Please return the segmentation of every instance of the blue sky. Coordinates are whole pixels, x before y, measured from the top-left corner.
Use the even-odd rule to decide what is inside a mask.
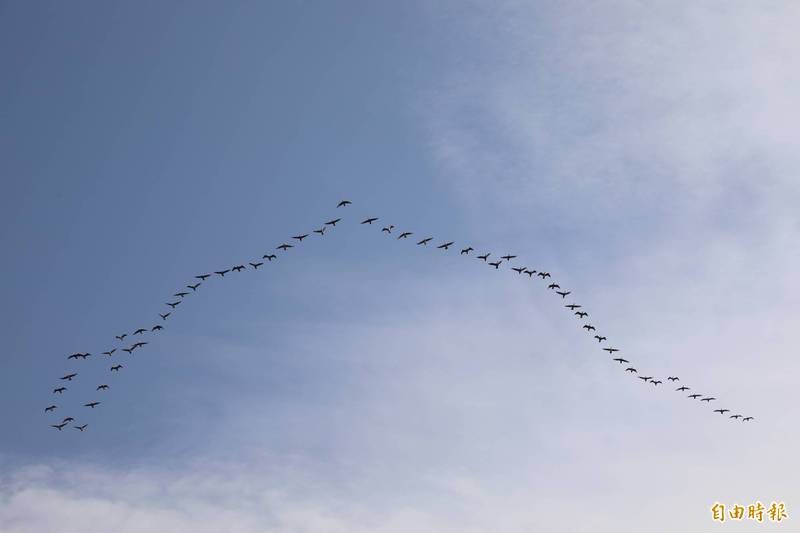
[[[7,531],[300,531],[708,531],[713,502],[785,501],[791,512],[798,501],[796,346],[800,167],[797,151],[798,8],[780,3],[615,3],[466,3],[171,3],[0,3],[0,142],[3,336],[0,466],[0,530]],[[669,390],[653,390],[620,371],[541,284],[440,250],[424,249],[356,223],[369,215],[416,233],[498,254],[515,253],[526,266],[548,271],[590,311],[590,319],[632,362],[658,376],[673,375],[759,421],[749,426],[729,422]],[[114,335],[155,324],[171,295],[199,274],[251,260],[337,215],[345,219],[323,238],[309,239],[260,271],[209,281],[181,305],[146,349],[123,359],[124,373],[110,377],[105,361],[68,362],[66,354],[115,347]],[[42,410],[51,401],[89,425],[87,432],[54,432]],[[100,380],[112,384],[99,409],[87,414],[78,406]],[[75,368],[83,377],[64,398],[50,395],[58,377]]]

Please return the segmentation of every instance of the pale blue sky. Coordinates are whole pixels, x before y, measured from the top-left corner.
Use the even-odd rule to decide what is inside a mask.
[[[707,531],[712,503],[783,500],[798,509],[796,346],[800,171],[797,149],[798,8],[780,4],[664,2],[645,8],[636,3],[456,2],[118,3],[1,2],[0,7],[0,244],[4,252],[0,332],[6,341],[0,376],[0,530],[18,533],[38,531],[231,531]],[[527,267],[549,270],[590,312],[591,321],[638,366],[658,376],[679,375],[688,386],[725,400],[725,406],[759,418],[750,426],[731,423],[669,390],[653,390],[620,371],[541,284],[449,253],[401,242],[354,223],[369,215],[413,232],[496,254],[516,253]],[[114,334],[154,325],[171,295],[197,275],[258,258],[276,245],[337,215],[346,219],[323,239],[310,239],[261,271],[210,280],[186,300],[144,351],[112,359],[127,368],[110,377],[106,360],[66,361],[66,354],[115,347]],[[77,411],[89,430],[56,432],[47,424]],[[72,368],[82,374],[62,398],[49,393]],[[93,413],[76,407],[86,396],[105,402]],[[91,391],[96,381],[112,384],[102,396]],[[62,407],[51,417],[41,412],[51,400]],[[355,205],[335,209],[343,197]]]

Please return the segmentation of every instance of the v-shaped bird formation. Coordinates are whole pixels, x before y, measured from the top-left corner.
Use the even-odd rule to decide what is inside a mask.
[[[244,263],[196,275],[184,287],[173,294],[164,304],[167,308],[151,326],[132,328],[130,335],[126,332],[114,336],[119,345],[99,353],[107,358],[115,357],[118,349],[130,356],[137,350],[144,349],[150,343],[144,340],[133,342],[125,340],[129,337],[155,336],[165,329],[164,323],[172,317],[182,303],[211,279],[226,279],[226,275],[238,275],[247,270],[255,270],[278,259],[279,254],[287,253],[313,234],[324,237],[327,231],[333,229],[344,218],[333,218],[324,222],[320,228],[307,233],[300,233],[288,239],[292,244],[284,242],[277,246],[274,251],[265,253],[258,259]],[[517,256],[509,253],[501,256],[493,256],[493,252],[478,252],[470,245],[460,248],[459,256],[475,259],[498,271],[505,267],[517,277],[537,281],[547,290],[558,296],[561,303],[573,293],[561,287],[552,277],[551,272],[520,265]],[[602,351],[606,352],[611,361],[618,364],[625,372],[656,388],[665,384],[663,380],[640,371],[630,359],[617,355],[621,350],[607,344],[607,337],[599,333],[596,326],[584,321],[590,315],[581,304],[570,302],[561,304],[579,321],[580,327],[593,337]],[[414,231],[396,230],[395,224],[373,225],[380,218],[372,216],[359,221],[361,226],[380,227],[380,233],[393,237],[395,241],[407,240],[414,235]],[[449,240],[436,241],[433,236],[426,235],[416,242],[416,246],[428,246],[443,253],[456,253],[450,249],[456,242]],[[78,402],[84,413],[102,405],[101,397],[112,388],[109,383],[98,383],[94,390],[97,395],[84,403]],[[80,376],[79,372],[70,371],[59,378],[58,386],[52,388],[52,394],[60,397],[69,391],[69,384]],[[718,401],[716,397],[696,392],[686,385],[681,385],[673,391],[681,393],[690,392],[686,397],[701,404]],[[78,426],[75,417],[65,416],[60,422],[49,424],[60,432],[72,422],[74,429],[84,432],[89,424],[85,422]],[[66,360],[85,361],[94,356],[89,352],[76,352],[66,356]],[[754,420],[754,416],[746,416],[738,413],[729,415],[730,420],[746,422]],[[121,363],[113,363],[108,366],[109,374],[119,374],[126,366]],[[682,380],[677,376],[667,376],[666,381],[673,386]],[[55,413],[60,405],[51,404],[44,409],[45,413]],[[337,204],[337,208],[344,208],[353,204],[348,200],[343,200]],[[712,410],[724,416],[731,411],[726,407]]]

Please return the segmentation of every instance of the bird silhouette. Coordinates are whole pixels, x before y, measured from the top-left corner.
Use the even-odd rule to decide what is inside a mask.
[[[368,218],[361,222],[361,224],[371,224],[380,219],[377,217],[371,217],[373,218]]]
[[[258,269],[259,266],[263,265],[263,262],[259,262],[255,263],[250,262],[249,265],[255,269]]]
[[[131,354],[134,350],[136,348],[130,347],[132,348],[123,348],[123,352],[124,351],[129,354]]]
[[[413,232],[403,232],[398,236],[398,240],[401,239],[407,238],[412,235],[413,235]]]
[[[74,418],[70,416],[66,416],[62,421],[62,423],[65,422],[70,422],[74,421]]]
[[[548,289],[559,289],[561,288],[560,285],[559,285],[555,283],[550,283],[552,284],[548,285]]]
[[[116,348],[113,349],[108,351],[102,352],[103,355],[112,356],[112,355],[116,350]]]
[[[85,424],[81,426],[73,426],[74,428],[79,430],[82,432],[85,430],[88,425],[89,424]]]
[[[709,402],[717,399],[713,397],[705,397],[707,398],[702,398],[701,401],[704,401]]]
[[[224,269],[226,270],[216,271],[214,273],[222,277],[224,277],[226,273],[230,272],[230,269]],[[285,245],[288,246],[290,245]]]
[[[53,393],[63,394],[64,391],[68,390],[67,387],[60,387],[53,390]]]
[[[210,274],[205,274],[203,275],[198,275],[194,277],[202,281],[204,281],[212,275]]]
[[[567,295],[571,294],[571,291],[556,291],[556,294],[560,295],[562,298],[563,300]]]
[[[583,307],[579,304],[568,304],[564,307],[567,308],[573,311],[578,308],[579,308]]]
[[[690,390],[690,387],[682,386],[678,388],[677,387],[676,391],[680,391],[682,392],[688,390]]]
[[[123,365],[119,364],[117,365],[115,365],[110,368],[110,371],[116,371],[118,372],[122,367],[123,369]]]
[[[441,249],[448,250],[451,245],[454,244],[454,241],[450,241],[437,246],[437,249]]]
[[[584,318],[588,316],[588,313],[584,311],[579,311],[574,314],[580,318]]]
[[[60,378],[61,380],[65,380],[70,381],[79,374],[75,373],[70,373],[72,374],[68,374]]]
[[[416,244],[418,245],[425,245],[432,240],[432,237],[428,237],[421,240]]]
[[[199,282],[193,285],[187,285],[187,288],[190,288],[193,292],[197,290],[197,289],[202,283],[203,282]]]
[[[309,235],[307,234],[303,234],[301,235],[293,236],[292,238],[297,240],[300,241],[301,241]]]
[[[97,401],[93,401],[86,404],[84,404],[84,406],[92,408],[92,409],[101,403],[102,402]]]
[[[516,255],[506,255],[501,257],[501,259],[503,259],[507,261],[509,261],[517,257]]]
[[[536,270],[526,270],[523,272],[529,276],[530,279],[532,276],[532,275],[536,274]]]
[[[293,248],[293,246],[289,244],[284,243],[280,245],[275,248],[285,251],[289,249],[289,248]]]
[[[734,414],[736,415],[732,415],[728,418],[736,419],[741,418],[744,416],[740,414]]]
[[[598,342],[602,342],[606,340],[606,337],[604,336],[595,335],[594,338],[598,340]]]
[[[484,261],[487,261],[489,256],[492,255],[489,253],[484,254],[486,255],[480,255],[476,257],[476,258],[480,259]]]
[[[702,396],[701,394],[692,394],[687,396],[687,397],[694,399],[696,399]]]
[[[384,227],[382,228],[381,232],[391,233],[392,229],[394,229],[395,226],[393,225],[389,225],[391,226]]]
[[[179,292],[172,295],[174,296],[182,298],[189,294],[190,293],[184,292]]]
[[[171,312],[170,312],[163,314],[159,313],[159,316],[163,319],[161,320],[166,320],[171,314]]]
[[[512,270],[518,273],[518,274],[522,274],[525,271],[526,267],[522,267],[518,268],[516,267],[512,267]]]
[[[58,429],[60,432],[67,424],[68,423],[64,423],[60,424],[54,424],[50,426],[52,427]]]
[[[163,330],[163,326],[159,325],[156,325],[151,328],[151,331],[158,331]]]
[[[133,335],[141,334],[147,331],[147,330],[143,328],[140,328],[135,331],[134,331]]]
[[[266,254],[262,256],[262,259],[266,259],[271,262],[272,260],[277,258],[278,257],[274,254]]]
[[[142,347],[148,344],[147,342],[138,342],[134,344],[133,344],[131,348],[134,349],[141,347]]]
[[[110,387],[106,384],[100,384],[96,389],[97,391],[102,390],[106,390]]]
[[[587,324],[586,323],[583,327],[583,329],[585,329],[588,331],[595,331],[596,328],[594,326]]]
[[[641,376],[638,378],[646,382],[653,378],[650,376]]]
[[[754,420],[754,417],[750,416],[742,418],[743,423],[744,422]]]
[[[43,410],[46,412],[51,412],[57,409],[57,405],[50,405]]]
[[[348,200],[342,200],[337,206],[337,208],[346,206],[351,204],[352,202]]]
[[[115,336],[115,338],[121,341],[126,337],[127,337],[127,334],[121,334],[123,335],[119,335]]]
[[[460,255],[467,254],[474,250],[472,247],[468,247],[461,250]]]
[[[232,270],[237,272],[237,273],[242,271],[245,270],[245,266],[243,265],[237,265],[233,267],[232,266]]]
[[[501,261],[496,261],[498,262],[493,262],[487,263],[491,266],[495,267],[495,269],[499,269],[499,267],[501,263]]]
[[[606,351],[611,354],[619,351],[619,349],[613,348],[603,348],[604,351]]]
[[[165,305],[167,305],[171,307],[173,309],[178,306],[181,302],[179,301],[175,301],[177,302],[169,303],[165,303]]]
[[[663,383],[662,382],[661,380],[655,380],[650,382],[655,386],[656,386]]]
[[[621,364],[625,363],[629,363],[629,361],[623,358],[616,358],[612,360],[620,363]]]
[[[679,381],[679,378],[676,376],[671,376],[667,378],[670,381]]]
[[[626,372],[637,373],[637,370],[633,367],[629,367],[625,369]]]
[[[724,415],[724,413],[731,411],[728,409],[717,409],[712,412],[718,412],[723,415]]]
[[[313,230],[313,232],[318,234],[322,236],[324,236],[327,226],[324,226],[319,229]]]
[[[325,225],[335,226],[341,219],[342,218],[338,218],[325,222]]]
[[[541,277],[543,279],[552,277],[551,276],[549,272],[539,272],[537,275]]]

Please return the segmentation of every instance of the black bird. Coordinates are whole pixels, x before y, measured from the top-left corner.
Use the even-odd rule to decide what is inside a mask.
[[[226,269],[226,270],[219,271],[215,271],[214,273],[219,275],[223,278],[226,273],[230,272],[230,269]]]
[[[391,225],[387,227],[383,227],[381,231],[384,232],[391,233],[391,232],[394,227],[394,225]]]
[[[534,273],[535,275],[536,271],[534,270],[525,270],[524,273],[530,276],[528,277],[531,278]],[[567,294],[569,294],[568,292]]]
[[[637,373],[637,371],[636,369],[632,367],[629,367],[625,369],[626,372]]]
[[[567,295],[571,294],[571,291],[556,291],[556,294],[560,295],[562,298],[563,300]]]
[[[53,411],[58,407],[55,405],[51,405],[45,408],[45,412],[49,412]]]
[[[335,219],[325,222],[325,225],[329,225],[334,226],[342,219],[340,218],[336,218],[338,219]]]
[[[301,235],[291,237],[296,240],[301,241],[309,235],[310,234],[303,234]]]
[[[352,202],[348,200],[344,200],[338,203],[337,208],[345,206],[350,205]]]
[[[172,314],[169,312],[164,314],[159,313],[159,316],[163,319],[161,320],[165,320]]]
[[[537,275],[541,277],[543,279],[551,277],[550,273],[548,272],[539,272]]]
[[[699,398],[697,397],[703,396],[700,394],[693,394],[686,396],[693,399]]]
[[[398,240],[401,239],[406,238],[414,233],[412,232],[404,232],[399,235]]]
[[[735,419],[742,418],[743,415],[739,414],[734,414],[736,415],[732,415],[729,417]]]
[[[67,425],[67,424],[68,423],[64,423],[60,424],[56,424],[50,426],[57,429],[60,431]]]
[[[255,268],[253,269],[258,269],[259,266],[263,265],[263,262],[254,263],[250,262],[252,263],[249,263],[251,267]]]
[[[103,355],[112,356],[112,355],[116,350],[116,348],[109,351],[102,352]]]
[[[328,227],[324,226],[322,228],[315,230],[313,230],[313,232],[321,235],[322,236],[324,236],[324,234],[327,228]]]
[[[83,405],[87,407],[93,408],[101,403],[102,402],[96,401],[92,402],[90,402],[86,404]]]
[[[621,363],[619,364],[628,363],[629,361],[623,358],[616,358],[612,360]]]
[[[717,399],[713,397],[705,397],[707,398],[702,398],[701,401],[705,401],[709,402]]]
[[[678,388],[677,387],[676,391],[680,391],[682,392],[688,390],[690,390],[690,388],[685,386],[682,386]]]
[[[70,422],[74,421],[74,418],[70,416],[66,416],[62,421],[63,422]]]
[[[454,241],[450,241],[437,246],[437,249],[441,249],[448,250],[451,245],[454,244]]]
[[[63,394],[64,391],[69,390],[65,387],[60,387],[53,390],[54,395],[56,393]]]
[[[140,328],[135,331],[134,331],[133,335],[141,334],[147,331],[147,330],[143,328]]]
[[[119,364],[118,365],[112,366],[110,369],[110,371],[116,371],[118,372],[122,367],[123,369],[123,365]]]
[[[240,272],[245,269],[245,266],[243,265],[237,265],[233,267],[232,266],[232,270],[236,271],[237,273]]]
[[[583,305],[575,304],[567,304],[569,305],[565,305],[565,307],[573,311],[578,308],[581,308],[582,306]]]
[[[174,309],[176,307],[182,302],[178,301],[175,301],[177,302],[169,303],[165,303],[165,305],[167,305]]]
[[[516,273],[521,274],[525,271],[526,267],[516,268],[517,267],[512,267],[512,270],[518,272]]]
[[[560,285],[559,285],[555,283],[550,283],[552,284],[548,285],[548,289],[552,289],[561,288]]]
[[[205,275],[200,275],[194,277],[201,280],[201,281],[205,281],[207,278],[211,276],[211,274],[203,274]]]
[[[284,243],[279,246],[276,248],[285,251],[289,249],[289,248],[293,248],[293,246],[289,244]]]
[[[742,418],[742,421],[750,421],[754,419],[754,417],[750,416]]]
[[[126,337],[127,337],[127,334],[121,334],[123,335],[119,335],[115,336],[115,338],[121,341]]]
[[[604,336],[595,335],[594,338],[598,340],[598,342],[602,342],[602,341],[606,340],[606,337]]]
[[[603,350],[609,352],[610,354],[619,351],[619,349],[613,348],[603,348]]]
[[[176,293],[172,296],[180,297],[182,298],[189,294],[190,293],[183,292],[180,292]]]
[[[268,261],[272,261],[272,260],[277,258],[277,256],[273,254],[266,254],[262,256],[262,259],[267,259]]]
[[[641,379],[646,382],[653,378],[652,377],[646,376],[640,376],[639,379]]]
[[[163,326],[159,325],[156,325],[151,328],[151,331],[159,331],[163,329]]]
[[[132,348],[123,348],[123,352],[124,351],[129,354],[131,354],[134,350],[136,348],[130,347]]]
[[[712,412],[718,412],[723,415],[724,415],[725,412],[729,412],[731,410],[727,409],[717,409]]]
[[[596,328],[594,326],[587,324],[586,323],[583,327],[583,329],[585,329],[588,331],[594,331]]]
[[[671,376],[667,378],[670,381],[679,381],[679,378],[675,376]]]
[[[588,313],[584,311],[579,311],[574,314],[580,318],[584,318],[588,316]]]
[[[59,379],[64,380],[70,381],[79,374],[75,373],[72,373],[64,376]]]
[[[74,426],[74,428],[80,430],[81,432],[85,430],[88,425],[89,424],[85,424],[81,426]]]
[[[110,387],[106,384],[100,384],[96,389],[97,391],[102,390],[106,390]]]
[[[187,285],[187,288],[190,288],[191,290],[196,291],[197,289],[201,284],[201,282],[196,283],[198,284],[192,285]]]
[[[660,380],[655,380],[651,382],[654,386],[656,386],[662,383],[662,381]]]
[[[361,222],[361,224],[372,224],[373,222],[378,220],[378,217],[371,217],[373,218],[368,218]]]
[[[82,353],[74,353],[70,355],[69,354],[68,359],[77,359],[82,356]]]
[[[141,347],[148,344],[147,342],[138,342],[133,345],[132,345],[131,349],[135,349]]]
[[[508,261],[517,257],[516,255],[505,255],[500,258]]]
[[[460,255],[466,254],[470,254],[468,253],[474,250],[473,249],[472,247],[468,247],[466,248],[461,250]]]
[[[501,263],[501,261],[496,261],[498,262],[488,263],[490,266],[494,266],[498,270]]]
[[[427,245],[428,242],[432,240],[432,237],[428,237],[428,238],[423,239],[416,244],[418,245]]]
[[[482,260],[487,261],[489,256],[492,254],[488,253],[484,254],[486,255],[481,255],[477,256],[477,258]]]

